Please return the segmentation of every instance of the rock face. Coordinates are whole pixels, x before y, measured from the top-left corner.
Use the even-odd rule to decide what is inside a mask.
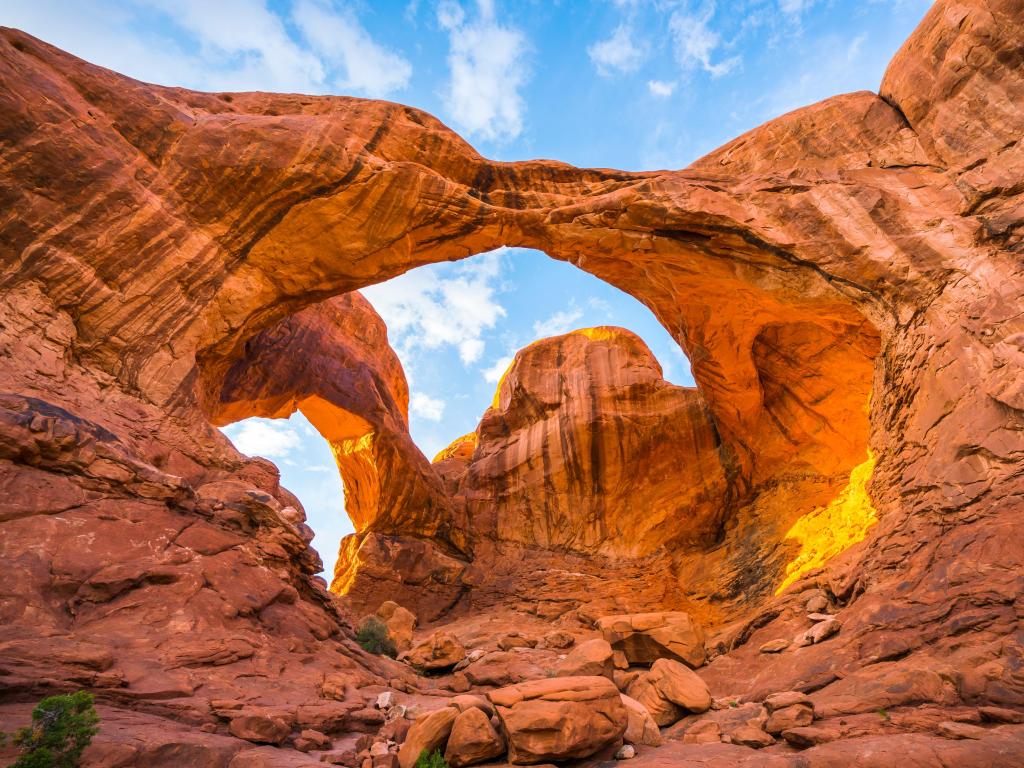
[[[590,328],[539,341],[520,351],[502,378],[492,404],[477,427],[474,453],[463,459],[450,449],[435,466],[465,518],[474,521],[471,533],[475,540],[510,542],[540,548],[625,556],[645,555],[671,541],[704,539],[711,536],[722,514],[725,479],[712,423],[707,419],[705,402],[696,390],[669,385],[652,353],[637,336],[621,328]]]
[[[824,719],[920,705],[1024,708],[1019,611],[1022,578],[1024,296],[1024,58],[1019,0],[939,0],[893,60],[877,93],[840,95],[763,125],[680,171],[643,173],[580,169],[550,161],[492,163],[429,115],[399,105],[358,99],[262,94],[208,94],[142,84],[78,60],[16,30],[0,30],[0,439],[3,693],[13,699],[85,685],[107,702],[215,730],[256,712],[294,733],[369,727],[359,687],[412,677],[407,668],[364,655],[349,638],[343,603],[324,589],[301,509],[268,462],[241,457],[214,426],[248,415],[284,415],[300,407],[338,451],[358,535],[345,543],[334,587],[364,614],[389,597],[429,622],[502,604],[583,627],[605,615],[684,610],[707,627],[715,658],[700,671],[710,688],[756,701],[779,689],[814,690],[814,713]],[[375,316],[352,292],[423,264],[464,257],[503,245],[539,248],[625,290],[649,306],[691,358],[697,392],[666,386],[633,339],[614,331],[564,336],[523,350],[476,431],[430,465],[407,440],[402,383]],[[869,736],[810,747],[807,758],[846,765],[868,751],[892,763],[936,747],[926,734]],[[941,742],[943,756],[963,766],[1024,763],[1016,726],[997,725],[979,739]],[[807,634],[804,606],[822,590],[842,630],[810,645],[759,655],[764,642]],[[737,746],[685,743],[671,755],[713,748],[734,766]]]

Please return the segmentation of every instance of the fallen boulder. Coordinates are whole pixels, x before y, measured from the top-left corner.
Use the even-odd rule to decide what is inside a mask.
[[[451,768],[461,768],[482,763],[502,755],[505,751],[505,741],[495,729],[486,713],[474,705],[463,711],[455,718],[444,755],[445,760]]]
[[[421,753],[425,751],[429,754],[436,750],[444,750],[456,718],[460,713],[456,707],[446,707],[424,715],[415,721],[409,730],[398,754],[399,768],[413,768]]]
[[[601,675],[611,679],[614,671],[612,646],[603,638],[594,638],[578,645],[556,666],[556,675],[564,677]]]
[[[627,727],[628,715],[618,690],[608,678],[601,676],[583,676],[543,679],[513,685],[490,692],[488,696],[494,705],[508,741],[508,759],[511,764],[523,765],[588,757],[621,738]]]
[[[413,666],[428,671],[448,668],[452,667],[466,657],[466,650],[462,643],[452,634],[443,630],[438,630],[428,638],[411,649],[404,659]]]

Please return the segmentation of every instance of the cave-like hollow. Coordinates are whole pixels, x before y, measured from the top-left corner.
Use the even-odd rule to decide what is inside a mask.
[[[390,545],[383,555],[397,571],[422,569],[423,546],[461,562],[494,561],[493,542],[615,559],[669,557],[682,591],[708,596],[711,603],[745,603],[779,591],[863,538],[878,517],[867,491],[875,461],[870,445],[870,396],[881,334],[850,301],[812,272],[786,268],[786,283],[779,282],[769,253],[726,258],[703,244],[714,237],[675,233],[661,237],[687,254],[688,265],[650,259],[650,249],[575,258],[571,262],[635,297],[649,307],[691,360],[696,389],[661,383],[654,407],[635,381],[608,384],[620,411],[609,415],[592,401],[577,425],[561,412],[556,426],[536,409],[537,370],[557,372],[582,362],[560,347],[551,354],[521,349],[509,372],[529,353],[522,375],[504,377],[476,432],[457,440],[431,463],[409,435],[407,381],[381,318],[356,291],[299,300],[305,307],[280,319],[281,307],[260,307],[238,333],[200,354],[200,402],[211,423],[220,427],[249,417],[284,418],[300,410],[330,446],[345,486],[345,508],[357,533],[343,540],[332,589],[367,605],[390,596],[411,598],[408,588],[395,595],[359,583],[374,574],[382,537],[413,543],[414,556]],[[628,342],[591,336],[585,344],[612,346],[621,366],[633,365]],[[588,444],[565,452],[565,435],[576,428]],[[655,417],[628,412],[633,407],[658,410]],[[570,409],[565,397],[543,409]],[[564,444],[552,461],[547,442]],[[543,459],[544,478],[530,469]],[[550,478],[569,474],[562,485]],[[424,575],[409,573],[414,585]]]

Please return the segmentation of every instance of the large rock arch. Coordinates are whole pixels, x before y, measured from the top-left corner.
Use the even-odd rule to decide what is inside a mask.
[[[2,608],[10,690],[22,692],[86,678],[109,697],[200,722],[210,696],[263,690],[258,671],[271,662],[306,671],[275,691],[282,701],[301,701],[311,684],[310,670],[342,666],[334,653],[371,665],[344,638],[337,606],[314,579],[307,538],[270,466],[240,458],[208,423],[250,341],[320,302],[429,262],[461,258],[505,244],[539,248],[626,290],[648,305],[687,352],[723,448],[731,483],[748,497],[804,474],[843,479],[873,453],[871,500],[879,521],[864,541],[809,575],[848,608],[841,640],[827,650],[760,662],[751,680],[751,634],[784,618],[794,593],[760,601],[761,612],[718,638],[723,655],[708,671],[709,680],[756,694],[769,686],[824,687],[890,659],[955,667],[957,697],[968,703],[1024,704],[1016,623],[1024,557],[1017,546],[1024,489],[1021,295],[1024,56],[1018,34],[1024,8],[1003,2],[937,3],[891,64],[879,94],[839,95],[760,127],[681,171],[641,173],[579,169],[549,161],[491,163],[429,115],[398,105],[354,99],[256,94],[204,94],[146,85],[91,66],[15,30],[0,31],[0,248],[2,390],[2,453],[5,501],[2,555],[15,586]],[[748,569],[736,593],[777,586],[777,574]],[[187,669],[229,660],[200,694]],[[105,656],[95,650],[116,635],[125,639]],[[32,645],[41,630],[53,640]]]

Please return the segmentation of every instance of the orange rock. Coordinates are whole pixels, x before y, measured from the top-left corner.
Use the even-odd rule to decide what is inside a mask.
[[[660,658],[674,658],[685,662],[692,667],[700,667],[705,661],[704,634],[702,627],[685,612],[662,612],[654,613],[604,617],[598,620],[597,627],[614,649],[622,651],[630,663],[649,664]]]
[[[436,750],[444,751],[447,742],[455,721],[459,714],[459,710],[453,707],[445,707],[425,715],[417,719],[409,730],[398,754],[399,763],[401,768],[412,768],[422,753],[432,754]]]
[[[505,750],[504,740],[493,727],[488,716],[478,707],[469,707],[461,712],[454,722],[444,755],[445,761],[453,768],[460,768],[488,761],[503,754]]]
[[[385,601],[377,610],[376,614],[384,623],[388,630],[388,634],[394,643],[398,652],[407,650],[412,647],[413,635],[416,625],[416,618],[415,614],[392,601]]]
[[[413,647],[404,658],[413,666],[426,670],[434,670],[452,667],[466,657],[466,651],[459,639],[447,631],[437,630],[430,637]]]
[[[602,675],[611,679],[614,668],[612,661],[613,651],[608,642],[600,638],[595,638],[579,644],[556,666],[556,675],[569,677]]]
[[[660,746],[662,742],[661,734],[657,725],[643,704],[623,694],[621,700],[627,712],[627,726],[622,738],[627,742],[635,745],[654,746]]]
[[[488,696],[494,704],[508,741],[508,758],[510,763],[520,765],[588,757],[622,737],[627,727],[628,713],[615,686],[606,677],[565,677],[531,681],[491,691]]]

